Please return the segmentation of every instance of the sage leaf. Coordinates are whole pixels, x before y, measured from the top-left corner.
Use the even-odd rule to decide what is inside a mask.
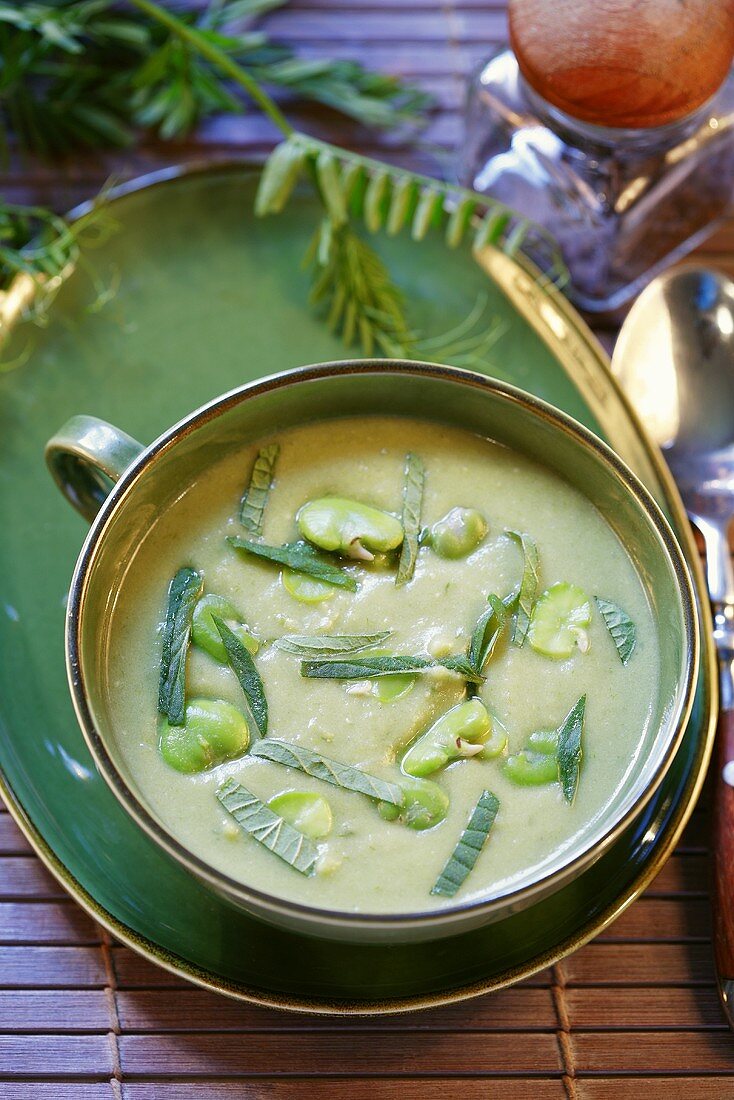
[[[453,897],[461,886],[474,866],[487,840],[490,831],[495,821],[500,804],[498,798],[489,791],[484,790],[472,812],[469,821],[458,842],[431,891],[433,895]]]
[[[425,470],[421,457],[409,453],[406,458],[404,477],[402,523],[404,534],[395,582],[398,587],[411,580],[414,574],[419,548],[419,536],[421,528],[421,512],[425,481]]]
[[[216,791],[216,798],[246,832],[296,870],[305,875],[312,875],[318,856],[318,848],[314,843],[272,810],[246,788],[231,777]]]
[[[586,695],[582,695],[566,717],[558,730],[557,762],[559,779],[565,799],[569,804],[573,803],[578,786],[582,759],[582,746],[581,742],[586,704]]]
[[[251,655],[240,639],[221,618],[212,613],[212,620],[221,638],[227,654],[227,660],[238,680],[245,696],[250,719],[251,732],[262,737],[266,737],[268,724],[268,706],[263,683]]]
[[[505,534],[520,546],[523,556],[523,570],[520,586],[512,639],[514,644],[522,646],[527,635],[539,581],[539,556],[536,543],[528,534],[510,530],[506,530]]]
[[[471,665],[477,672],[481,673],[492,654],[506,624],[508,616],[508,610],[502,600],[494,594],[490,594],[488,598],[489,606],[480,617],[477,622],[471,637],[468,654],[468,659]]]
[[[226,541],[235,548],[263,559],[314,577],[326,583],[353,591],[357,589],[356,579],[343,570],[328,563],[320,554],[304,543],[285,544],[281,546],[272,546],[235,536],[229,536]]]
[[[277,648],[300,657],[328,657],[336,655],[354,654],[381,644],[391,635],[392,631],[387,630],[375,633],[362,635],[284,635],[274,643]]]
[[[460,675],[471,684],[477,685],[483,682],[484,678],[480,671],[473,666],[468,657],[462,654],[457,654],[447,656],[434,662],[435,665],[443,667]]]
[[[393,655],[385,656],[359,656],[349,660],[304,660],[301,665],[301,675],[308,678],[315,678],[345,680],[358,680],[412,674],[419,674],[433,668],[444,667],[459,674],[471,682],[478,683],[482,681],[481,675],[472,667],[464,655],[453,655],[437,660],[414,656]]]
[[[176,573],[169,586],[166,617],[163,633],[159,685],[158,708],[172,726],[183,726],[185,721],[185,685],[186,663],[194,609],[203,590],[203,575],[190,567],[183,567]]]
[[[636,626],[626,613],[618,605],[598,597],[594,598],[623,665],[627,664],[636,646]]]
[[[382,780],[353,766],[338,762],[300,746],[273,739],[268,739],[257,742],[253,747],[250,755],[272,761],[301,771],[308,775],[341,788],[402,807],[404,797],[401,788],[396,784]]]
[[[269,493],[273,483],[275,467],[280,449],[278,444],[270,444],[260,450],[253,466],[249,483],[242,498],[240,508],[240,521],[245,528],[252,533],[258,535],[262,534],[264,513]]]

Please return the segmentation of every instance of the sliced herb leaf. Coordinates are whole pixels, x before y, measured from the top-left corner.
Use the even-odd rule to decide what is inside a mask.
[[[402,521],[404,536],[395,581],[396,586],[401,586],[409,582],[414,574],[419,548],[419,535],[421,528],[421,512],[425,481],[425,470],[421,457],[410,452],[406,457],[404,477]]]
[[[261,801],[246,788],[229,777],[216,793],[217,799],[245,831],[295,869],[306,876],[312,874],[319,853],[316,845]]]
[[[480,684],[484,681],[484,677],[479,670],[474,667],[467,656],[461,654],[449,655],[432,663],[437,666],[443,667],[460,675],[470,683],[476,685]]]
[[[300,746],[273,739],[258,741],[253,747],[249,755],[267,759],[300,770],[306,774],[341,788],[365,795],[371,798],[401,807],[403,803],[403,792],[398,785],[380,779],[353,766],[338,762]]]
[[[247,701],[247,705],[254,728],[251,732],[262,737],[266,737],[268,724],[268,706],[263,683],[251,655],[240,639],[222,619],[212,613],[212,620],[221,638],[226,651],[227,661],[237,677]]]
[[[472,634],[468,654],[468,659],[472,667],[481,674],[486,664],[490,658],[505,626],[508,615],[508,610],[503,601],[493,593],[487,597],[489,606],[479,618]]]
[[[325,561],[322,556],[304,543],[285,544],[281,546],[272,546],[235,536],[229,536],[226,541],[235,548],[263,559],[314,577],[326,583],[352,591],[357,590],[357,581],[343,570]]]
[[[194,609],[203,589],[203,575],[190,567],[182,567],[175,575],[169,587],[166,618],[163,634],[159,685],[158,710],[167,717],[169,725],[182,726],[185,721],[185,684],[186,662]]]
[[[498,797],[484,789],[472,813],[470,819],[457,844],[431,891],[432,894],[453,897],[461,886],[474,866],[485,844],[496,817],[500,805]]]
[[[389,630],[361,635],[284,635],[274,643],[277,648],[300,657],[322,657],[327,658],[331,656],[354,654],[381,644],[393,633]]]
[[[585,712],[586,694],[577,701],[558,729],[558,743],[557,752],[558,776],[564,796],[569,804],[573,803],[578,786],[582,759],[582,748],[581,741]]]
[[[454,655],[438,660],[412,656],[394,655],[390,656],[370,656],[356,657],[351,660],[303,661],[301,665],[301,676],[313,678],[348,680],[358,680],[423,672],[434,667],[443,667],[458,673],[471,682],[481,682],[482,678],[463,655]]]
[[[260,450],[253,466],[249,483],[241,500],[240,513],[240,521],[247,530],[256,535],[262,535],[264,512],[269,493],[273,483],[275,468],[280,449],[279,445],[275,443],[268,445]]]
[[[598,597],[594,597],[608,631],[611,636],[623,665],[627,664],[636,646],[636,626],[626,613],[618,605]]]
[[[510,530],[506,530],[506,535],[515,541],[521,548],[523,555],[523,570],[518,597],[516,615],[512,639],[514,644],[522,646],[527,635],[539,580],[539,556],[536,543],[528,534]]]

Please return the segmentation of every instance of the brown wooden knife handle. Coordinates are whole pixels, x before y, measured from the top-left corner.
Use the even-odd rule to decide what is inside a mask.
[[[734,710],[721,711],[718,727],[715,756],[713,839],[714,863],[714,944],[717,969],[720,980],[734,981]]]

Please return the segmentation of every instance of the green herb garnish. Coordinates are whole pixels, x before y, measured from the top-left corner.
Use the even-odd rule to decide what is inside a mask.
[[[521,548],[523,555],[523,570],[518,597],[516,615],[512,639],[513,643],[519,646],[523,645],[528,631],[539,580],[539,556],[536,543],[528,534],[510,530],[506,530],[505,534],[516,542]]]
[[[261,737],[266,737],[268,724],[268,706],[263,683],[251,655],[240,639],[222,619],[212,613],[211,618],[221,638],[226,651],[227,661],[237,677],[244,693],[254,729]]]
[[[262,535],[264,511],[270,490],[273,484],[275,467],[280,449],[278,443],[268,445],[260,450],[253,466],[249,483],[241,501],[240,514],[240,521],[245,528],[252,533],[258,535]]]
[[[387,630],[376,633],[360,635],[284,635],[274,643],[277,648],[300,657],[327,657],[354,654],[381,644],[391,635],[392,631]]]
[[[319,853],[315,844],[261,801],[246,788],[229,777],[216,793],[217,799],[245,831],[295,869],[306,876],[312,874]]]
[[[166,716],[170,725],[181,726],[185,723],[185,684],[186,662],[194,609],[203,589],[203,575],[190,567],[183,567],[175,575],[169,587],[166,617],[163,633],[158,702],[158,710]]]
[[[472,666],[480,675],[491,656],[507,622],[508,610],[503,601],[493,593],[487,597],[489,606],[479,618],[472,634],[467,658]]]
[[[352,591],[357,590],[357,580],[343,570],[330,564],[316,551],[305,543],[285,544],[281,546],[272,546],[230,535],[226,541],[236,549],[313,577],[326,583]]]
[[[306,774],[341,788],[365,795],[371,798],[399,806],[403,805],[403,793],[399,785],[382,780],[355,767],[338,762],[299,746],[274,739],[269,739],[256,742],[249,755],[266,759],[300,770]]]
[[[301,675],[309,678],[316,678],[346,680],[357,680],[409,674],[418,674],[437,667],[444,667],[462,676],[470,682],[481,683],[483,678],[470,664],[467,658],[462,655],[452,655],[440,660],[436,660],[414,656],[390,655],[392,656],[372,656],[356,657],[351,660],[303,661],[301,665]]]
[[[611,636],[623,665],[627,664],[636,646],[636,628],[634,623],[624,611],[617,605],[601,598],[595,597],[596,602],[609,633]]]
[[[484,789],[472,813],[470,819],[457,844],[431,891],[432,894],[453,897],[461,886],[474,866],[486,842],[497,815],[500,803],[496,796]]]
[[[573,803],[578,786],[582,759],[582,748],[581,741],[585,712],[586,694],[577,701],[558,729],[557,761],[558,765],[558,776],[566,802]]]
[[[421,512],[425,480],[424,464],[418,455],[410,453],[406,458],[404,477],[402,521],[404,536],[395,580],[395,584],[400,586],[409,582],[414,574],[419,548],[419,540]]]

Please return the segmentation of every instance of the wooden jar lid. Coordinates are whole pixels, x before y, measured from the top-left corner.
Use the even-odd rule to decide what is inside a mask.
[[[670,123],[687,116],[712,97],[726,77],[734,55],[734,3],[730,0],[509,0],[510,40],[525,79],[546,101],[577,119],[611,128],[648,128]]]

